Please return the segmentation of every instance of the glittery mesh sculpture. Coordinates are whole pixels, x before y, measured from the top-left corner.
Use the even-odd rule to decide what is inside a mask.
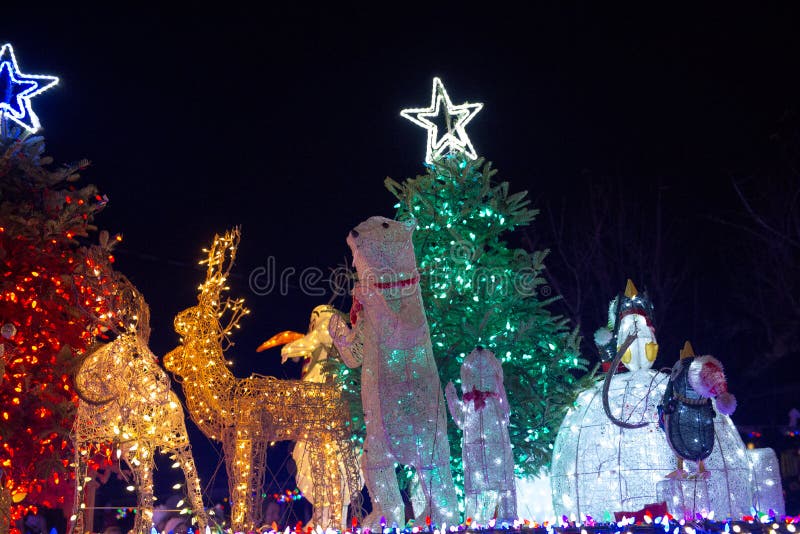
[[[757,511],[766,512],[772,510],[779,516],[785,514],[785,503],[783,495],[781,477],[778,459],[774,451],[769,448],[761,448],[757,449],[748,449],[747,454],[751,464],[755,480],[753,486],[754,505]]]
[[[658,405],[664,394],[669,375],[650,369],[654,358],[646,353],[648,344],[630,343],[630,360],[638,369],[613,375],[608,381],[607,399],[612,422],[603,406],[603,381],[581,393],[561,425],[554,447],[551,475],[554,508],[557,515],[603,518],[605,512],[638,510],[666,495],[663,480],[678,468],[677,459],[659,425]],[[670,493],[700,504],[706,498],[717,517],[738,517],[751,512],[753,475],[744,444],[730,418],[719,413],[714,419],[714,452],[704,461],[708,477],[704,484],[694,485],[699,493],[686,492],[687,485],[671,488]],[[599,345],[613,342],[618,349],[630,334],[648,337],[648,343],[656,343],[654,330],[648,328],[622,328],[614,340],[595,338]],[[631,306],[621,306],[627,315],[636,314],[645,316],[626,322],[631,325],[649,325],[648,309],[653,307]],[[670,503],[671,511],[676,515],[691,507],[691,502]],[[681,484],[681,480],[667,480],[666,483]],[[657,492],[657,484],[661,485],[662,491]],[[628,428],[618,423],[629,423]]]
[[[247,378],[236,378],[227,367],[222,353],[232,344],[229,336],[247,310],[242,299],[222,298],[239,240],[238,228],[220,236],[216,236],[203,264],[207,265],[206,281],[199,287],[198,304],[180,313],[175,320],[175,329],[181,337],[181,344],[164,358],[165,367],[181,379],[190,416],[204,434],[222,443],[229,483],[232,527],[236,530],[253,530],[261,518],[262,489],[266,470],[266,451],[269,441],[304,440],[311,444],[309,455],[316,484],[312,500],[322,506],[315,510],[313,521],[322,524],[321,509],[326,506],[331,507],[330,524],[341,524],[341,507],[332,507],[340,487],[339,470],[328,467],[343,462],[351,495],[359,491],[356,459],[345,430],[347,415],[340,391],[328,385],[254,375]]]
[[[647,423],[643,428],[627,429],[616,425],[605,414],[602,399],[602,382],[579,395],[574,408],[569,411],[562,424],[555,443],[551,471],[554,510],[557,516],[565,515],[579,517],[589,515],[597,519],[603,518],[605,512],[641,509],[645,505],[656,501],[656,483],[677,467],[676,459],[658,425],[657,406],[663,395],[668,375],[645,369],[616,375],[611,381],[608,393],[609,404],[617,417]]]
[[[446,396],[451,415],[459,428],[463,431],[462,446],[462,456],[464,473],[465,515],[482,524],[494,517],[511,520],[516,519],[516,492],[514,472],[514,462],[508,430],[509,418],[509,406],[503,382],[503,368],[492,352],[478,347],[465,358],[461,368],[461,386],[464,400],[459,399],[452,381],[447,385]]]
[[[185,426],[183,409],[177,396],[171,389],[171,382],[148,347],[149,329],[149,310],[141,295],[129,282],[124,281],[121,316],[127,323],[125,329],[115,340],[100,347],[89,355],[76,374],[75,383],[80,399],[73,428],[73,437],[76,454],[76,497],[71,530],[78,533],[84,532],[84,512],[94,513],[83,508],[84,485],[92,479],[87,474],[90,447],[111,444],[119,459],[127,463],[133,475],[139,512],[136,516],[133,532],[149,532],[152,525],[154,455],[156,450],[172,456],[183,471],[186,481],[188,499],[201,530],[207,523],[203,506],[200,484]]]
[[[351,488],[360,488],[364,484],[360,477],[356,480],[349,479],[355,474],[349,467],[349,459],[336,456],[331,463],[326,464],[324,476],[313,472],[312,454],[314,454],[315,446],[306,441],[297,441],[292,452],[296,467],[295,479],[297,486],[318,511],[321,516],[323,525],[329,524],[333,508],[342,510],[340,517],[345,518],[343,496],[352,493]],[[319,305],[312,310],[307,333],[303,334],[287,331],[277,334],[261,345],[257,351],[285,344],[281,351],[282,363],[292,360],[303,360],[302,381],[323,384],[332,388],[338,387],[334,382],[334,377],[323,371],[323,364],[335,349],[328,330],[329,321],[332,315],[342,313],[329,305]],[[330,493],[329,505],[315,502],[313,496],[321,491]],[[344,530],[348,525],[338,525]],[[339,488],[334,487],[338,482]],[[326,484],[331,487],[323,488]]]
[[[711,454],[714,443],[714,429],[713,420],[716,415],[715,408],[726,416],[732,414],[736,406],[735,398],[727,390],[727,384],[721,363],[711,356],[696,356],[688,340],[680,353],[680,360],[673,366],[664,396],[659,406],[663,429],[670,447],[679,456],[678,467],[682,470],[682,460],[691,460],[697,462],[700,473],[704,471],[704,460]],[[686,472],[678,471],[673,476],[683,476]],[[717,402],[712,406],[712,396]]]
[[[632,280],[628,279],[624,293],[619,295],[612,300],[609,306],[607,326],[599,328],[594,337],[602,358],[607,361],[613,360],[619,349],[631,334],[635,336],[623,353],[620,360],[628,371],[634,371],[651,368],[658,351],[658,346],[655,336],[655,329],[652,323],[653,306],[646,293],[639,293]]]
[[[362,399],[366,428],[363,464],[364,476],[373,504],[373,511],[364,521],[364,526],[377,527],[382,515],[388,524],[404,524],[404,508],[395,474],[395,462],[415,467],[428,504],[425,510],[414,510],[419,522],[428,514],[437,525],[457,521],[457,502],[449,464],[449,448],[446,423],[446,410],[430,340],[430,335],[419,289],[419,277],[411,237],[416,221],[403,223],[380,217],[372,217],[351,231],[347,239],[358,275],[358,282],[353,290],[354,306],[351,316],[354,323],[351,329],[337,316],[332,317],[330,324],[332,338],[344,362],[350,367],[361,367]]]
[[[657,501],[667,503],[667,508],[671,514],[679,519],[690,521],[694,520],[697,514],[708,515],[713,509],[710,499],[708,481],[704,478],[687,478],[683,479],[667,479],[657,482]]]

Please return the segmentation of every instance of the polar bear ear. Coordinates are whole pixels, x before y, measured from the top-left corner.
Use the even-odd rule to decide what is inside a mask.
[[[416,219],[412,217],[409,217],[399,221],[403,226],[409,233],[413,232],[417,227],[418,224]]]

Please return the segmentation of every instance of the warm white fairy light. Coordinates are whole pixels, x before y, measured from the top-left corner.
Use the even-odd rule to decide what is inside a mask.
[[[483,103],[466,103],[459,105],[454,105],[446,91],[440,78],[434,77],[433,82],[431,105],[427,108],[410,108],[400,111],[402,116],[427,130],[426,162],[431,163],[436,159],[448,152],[461,152],[473,159],[477,159],[477,154],[466,132],[465,127],[483,107]],[[430,119],[440,117],[440,113],[444,115],[447,131],[440,134],[438,125]]]
[[[37,116],[32,109],[30,100],[36,96],[58,84],[59,79],[55,76],[23,74],[19,69],[12,45],[8,43],[0,47],[0,96],[0,122],[11,120],[32,134],[40,129],[40,123]]]
[[[348,468],[349,458],[340,456],[337,445],[322,437],[303,432],[302,440],[296,442],[292,453],[297,469],[295,476],[297,487],[314,506],[314,520],[323,524],[340,525],[346,529],[345,497],[353,492],[353,488],[362,488],[363,481],[356,470]],[[289,359],[303,360],[302,381],[323,384],[331,388],[339,388],[333,382],[329,373],[323,371],[323,365],[329,354],[335,351],[328,327],[332,314],[342,314],[330,305],[319,305],[312,310],[307,334],[285,331],[275,335],[259,347],[258,352],[284,344],[281,352],[283,364]],[[320,470],[319,458],[324,458],[324,469]]]
[[[347,479],[356,482],[348,488],[354,493],[359,492],[357,463],[346,429],[347,414],[340,390],[332,385],[254,375],[243,379],[235,377],[225,363],[224,352],[232,343],[230,336],[241,318],[249,312],[241,299],[232,299],[224,296],[240,236],[238,228],[216,237],[211,248],[205,251],[206,279],[198,289],[198,304],[179,313],[175,320],[175,329],[181,337],[180,345],[164,357],[164,367],[181,378],[190,416],[206,436],[222,442],[231,499],[231,522],[234,529],[254,529],[261,516],[260,490],[265,479],[267,446],[277,440],[304,440],[311,434],[315,439],[309,442],[309,456],[320,479],[327,477],[330,482],[317,484],[319,488],[340,488],[331,466],[341,466],[349,472]],[[316,491],[313,499],[321,504],[332,502],[333,497]],[[341,523],[341,507],[331,511],[330,523]],[[315,509],[315,522],[322,519]]]
[[[631,372],[614,374],[608,380],[607,400],[609,415],[603,407],[603,382],[598,383],[580,394],[573,408],[566,415],[554,445],[551,475],[554,508],[557,515],[574,513],[596,517],[615,511],[637,511],[649,503],[665,502],[673,516],[692,518],[697,513],[733,517],[746,515],[754,504],[762,510],[771,509],[783,514],[784,505],[780,489],[780,479],[776,456],[768,449],[747,450],[730,418],[720,412],[713,418],[714,442],[712,454],[705,460],[706,477],[685,477],[685,471],[677,471],[677,459],[659,425],[658,405],[663,398],[670,375],[651,369],[657,345],[655,330],[650,326],[646,301],[635,302],[641,296],[629,279],[623,301],[613,300],[609,320],[609,328],[617,328],[616,336],[601,342],[597,333],[595,339],[599,346],[613,345],[614,350],[620,349],[620,341],[634,334],[637,340],[622,354],[622,360]],[[696,463],[690,462],[689,470],[697,470]],[[634,428],[624,427],[626,421]]]
[[[463,400],[459,398],[452,381],[447,385],[446,396],[451,415],[457,426],[463,431],[462,458],[465,478],[464,489],[465,515],[480,523],[497,515],[502,519],[514,519],[517,515],[513,456],[508,432],[509,416],[509,406],[503,382],[503,371],[500,363],[492,352],[481,347],[475,349],[463,362],[461,370],[461,383]]]
[[[76,480],[90,481],[87,471],[90,447],[111,445],[116,451],[116,458],[127,463],[134,475],[135,484],[128,485],[126,489],[137,494],[137,508],[141,511],[136,516],[135,532],[144,532],[150,527],[154,497],[153,490],[154,451],[173,453],[171,458],[181,462],[187,483],[187,493],[195,513],[204,525],[205,521],[200,485],[193,459],[184,420],[184,414],[166,373],[161,369],[155,356],[147,346],[149,331],[147,306],[140,294],[126,279],[121,284],[119,317],[143,317],[140,322],[134,321],[113,341],[101,346],[86,358],[75,377],[75,384],[81,398],[73,428],[73,436],[76,450],[80,452],[76,466]],[[74,531],[83,532],[85,506],[83,500],[86,483],[76,487]]]

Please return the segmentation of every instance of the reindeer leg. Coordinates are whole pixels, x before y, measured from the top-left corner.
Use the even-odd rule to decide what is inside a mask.
[[[339,465],[340,464],[337,445],[332,436],[329,436],[325,441],[324,445],[325,453],[325,469],[328,476],[329,489],[328,524],[333,528],[347,529],[343,526],[343,491],[342,476]]]
[[[359,463],[354,446],[347,438],[339,437],[337,443],[338,448],[337,457],[340,462],[338,469],[340,472],[341,480],[340,484],[342,499],[342,508],[341,512],[342,522],[341,529],[345,531],[349,525],[343,524],[347,514],[345,510],[349,502],[351,515],[355,518],[362,519],[362,496],[361,491],[363,483],[359,467]],[[346,494],[347,499],[343,498]]]
[[[252,468],[250,476],[250,508],[251,520],[254,525],[261,523],[263,516],[263,507],[264,499],[262,495],[266,474],[268,440],[265,434],[260,430],[266,427],[268,423],[262,419],[262,423],[259,426],[259,432],[252,433],[258,437],[253,440],[253,448],[251,454]]]
[[[342,498],[340,466],[337,454],[338,448],[330,436],[326,436],[318,441],[307,444],[312,474],[314,480],[312,497],[314,505],[313,516],[313,522],[324,528],[330,527],[337,528],[342,526]]]
[[[316,525],[325,528],[331,526],[326,522],[327,510],[330,506],[330,482],[325,463],[324,440],[316,440],[307,444],[312,477],[314,481],[312,488],[313,509],[312,516],[312,522]]]
[[[223,440],[226,463],[229,479],[229,489],[232,504],[231,515],[231,521],[234,531],[246,531],[255,529],[255,524],[260,518],[261,491],[264,483],[267,439],[254,430],[240,427],[228,430],[232,433],[238,433],[236,439],[227,439]]]
[[[252,490],[250,473],[252,462],[252,442],[248,439],[231,439],[236,436],[227,437],[223,440],[225,461],[229,482],[229,493],[231,501],[231,526],[234,531],[245,531],[250,527],[251,517],[248,507],[249,501],[248,497]],[[235,434],[235,428],[229,428],[228,432]]]
[[[208,523],[203,503],[201,489],[197,471],[187,438],[187,444],[175,450],[175,454],[183,472],[186,480],[187,493],[189,501],[192,507],[193,513],[197,521],[197,526],[196,531],[203,531]]]
[[[84,532],[84,515],[86,512],[84,504],[85,492],[87,481],[86,481],[88,469],[87,462],[80,453],[80,442],[76,441],[74,445],[75,449],[76,479],[75,499],[73,505],[73,515],[74,519],[70,518],[70,527],[67,532],[81,534]],[[92,509],[89,513],[93,513]]]
[[[154,459],[151,454],[144,462],[140,462],[138,466],[133,462],[125,458],[134,475],[134,479],[137,489],[137,504],[138,512],[136,515],[134,531],[139,532],[149,532],[152,527],[153,513],[153,481],[152,474],[154,466]]]

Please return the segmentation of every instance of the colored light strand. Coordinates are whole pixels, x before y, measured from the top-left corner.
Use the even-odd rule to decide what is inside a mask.
[[[175,319],[175,330],[181,337],[181,344],[164,358],[165,367],[181,379],[190,416],[202,431],[212,440],[222,441],[231,499],[231,523],[235,529],[252,529],[259,522],[262,507],[259,500],[265,477],[267,448],[270,441],[289,440],[308,442],[314,475],[319,479],[311,499],[322,505],[333,502],[334,497],[322,490],[337,492],[341,486],[337,477],[340,459],[344,459],[352,493],[359,491],[357,463],[344,426],[348,416],[339,389],[331,385],[254,375],[244,379],[236,378],[227,367],[223,352],[232,344],[230,337],[242,317],[249,313],[242,300],[223,297],[240,237],[239,230],[235,229],[215,238],[203,262],[207,268],[206,279],[199,287],[198,304],[181,312]],[[331,524],[341,523],[341,511],[333,509]],[[323,519],[315,516],[315,523]]]

